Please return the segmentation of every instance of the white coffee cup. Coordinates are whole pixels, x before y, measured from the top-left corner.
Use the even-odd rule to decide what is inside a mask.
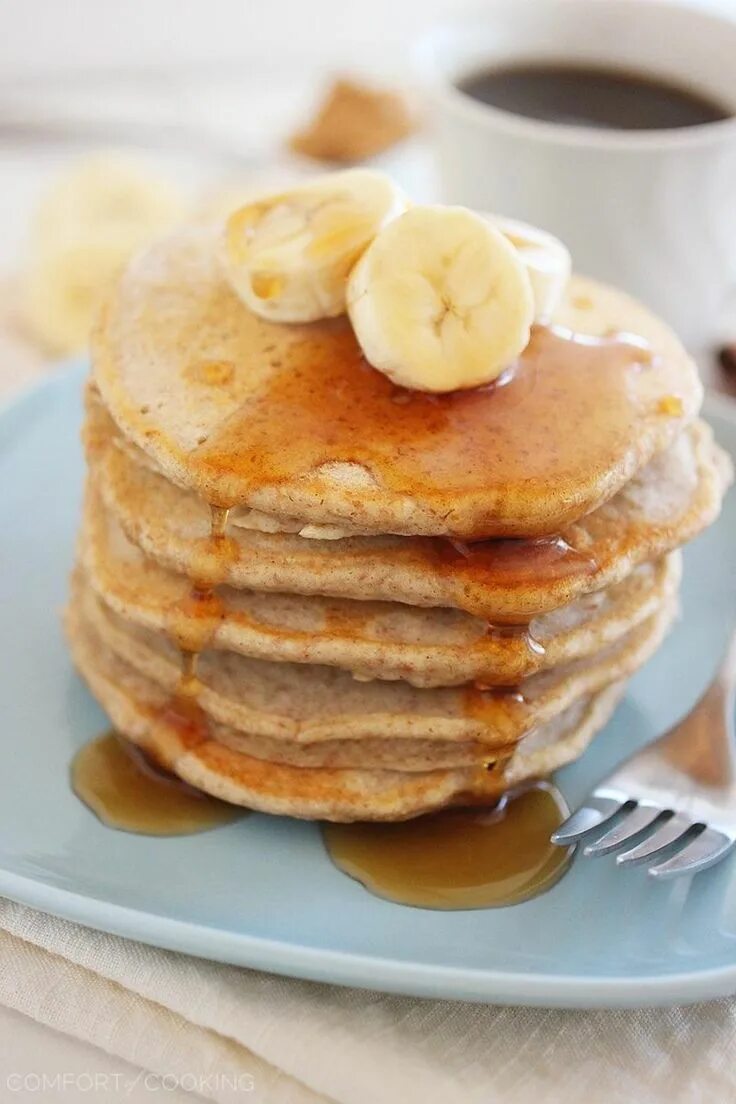
[[[571,250],[575,269],[627,289],[668,319],[692,350],[704,350],[721,336],[730,309],[736,329],[736,22],[664,0],[487,0],[482,13],[434,28],[418,44],[417,56],[432,97],[442,199],[523,219],[556,233]],[[539,121],[483,104],[457,89],[457,80],[495,65],[536,61],[596,64],[649,75],[698,91],[735,113],[733,119],[668,130],[612,130]]]

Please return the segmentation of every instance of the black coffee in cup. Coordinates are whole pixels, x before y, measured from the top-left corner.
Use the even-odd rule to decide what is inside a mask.
[[[652,130],[688,127],[728,119],[734,114],[728,108],[696,90],[669,83],[656,77],[610,68],[573,64],[528,63],[491,68],[468,75],[458,83],[459,89],[472,98],[515,114],[543,121],[621,130]]]

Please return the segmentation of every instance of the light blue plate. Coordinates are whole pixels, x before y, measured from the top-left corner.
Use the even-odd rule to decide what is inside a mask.
[[[197,836],[157,839],[107,830],[70,792],[67,769],[75,748],[105,727],[105,719],[72,670],[58,623],[71,562],[83,474],[79,440],[81,367],[27,395],[0,415],[0,610],[0,692],[4,749],[0,799],[0,894],[87,925],[192,954],[306,978],[410,994],[504,1003],[578,1007],[668,1004],[736,993],[736,866],[732,860],[691,880],[655,885],[642,870],[617,871],[611,859],[576,860],[570,872],[546,895],[509,909],[447,913],[410,909],[376,898],[331,865],[315,825],[260,815]],[[657,656],[634,681],[613,722],[582,761],[562,773],[559,782],[572,806],[621,758],[681,716],[691,706],[713,672],[736,611],[736,495],[730,495],[719,523],[687,551],[683,619]],[[736,455],[736,409],[722,399],[708,411],[720,441]]]

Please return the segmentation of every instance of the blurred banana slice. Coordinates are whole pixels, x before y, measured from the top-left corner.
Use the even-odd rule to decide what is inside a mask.
[[[381,231],[353,269],[348,284],[348,312],[359,343],[371,364],[403,387],[440,393],[474,387],[494,380],[527,345],[534,316],[534,300],[528,271],[510,240],[478,214],[461,207],[419,206],[410,209]]]
[[[235,291],[253,312],[268,320],[283,322],[308,322],[339,315],[346,310],[346,281],[351,268],[382,227],[408,207],[402,191],[385,175],[375,171],[358,169],[338,172],[306,182],[290,190],[249,203],[233,213],[227,220],[223,246],[223,259],[226,273]]]
[[[65,355],[80,351],[86,347],[92,322],[102,296],[130,254],[129,240],[114,236],[61,244],[35,257],[25,274],[23,307],[26,323],[39,341],[51,354]]]
[[[535,300],[535,321],[546,321],[550,319],[561,302],[571,275],[571,256],[565,245],[554,235],[524,222],[494,215],[486,215],[487,220],[514,245],[527,268]]]
[[[56,180],[40,204],[31,227],[29,252],[22,276],[22,309],[28,329],[49,352],[62,356],[84,349],[98,303],[131,255],[177,223],[185,214],[186,204],[181,193],[138,161],[117,154],[102,154],[83,159]]]

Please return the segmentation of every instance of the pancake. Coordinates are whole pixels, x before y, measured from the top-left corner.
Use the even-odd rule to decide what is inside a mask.
[[[335,820],[398,820],[454,805],[493,803],[505,790],[576,759],[608,719],[628,679],[658,647],[676,615],[682,546],[714,520],[733,472],[698,415],[703,394],[694,365],[670,330],[629,297],[576,276],[553,322],[534,326],[528,347],[492,385],[433,396],[399,388],[365,361],[347,318],[285,326],[258,318],[234,295],[220,268],[218,231],[199,226],[179,231],[132,262],[108,298],[95,328],[84,434],[89,476],[66,627],[74,662],[117,729],[183,780],[223,800],[272,813]]]
[[[671,594],[679,579],[679,562],[673,559],[631,575],[607,598],[605,594],[585,596],[569,607],[534,620],[529,628],[493,629],[485,621],[458,610],[414,607],[402,604],[244,591],[222,586],[213,592],[198,592],[187,577],[168,571],[139,551],[107,513],[93,487],[88,489],[80,542],[81,558],[91,586],[113,611],[143,627],[168,633],[185,651],[198,652],[208,648],[235,651],[254,658],[340,667],[361,678],[403,679],[417,686],[450,686],[473,682],[494,686],[516,683],[533,672],[591,653],[615,639],[652,612],[663,595]]]
[[[527,753],[524,740],[510,759],[489,770],[479,767],[414,771],[295,767],[266,761],[228,746],[208,733],[194,733],[176,723],[171,713],[162,708],[166,698],[162,690],[116,657],[76,618],[73,606],[66,620],[73,659],[96,699],[103,706],[117,730],[147,752],[154,760],[194,786],[218,798],[264,812],[306,818],[339,821],[364,820],[400,820],[453,805],[493,803],[503,791],[527,778],[544,775],[578,756],[610,716],[624,688],[615,683],[588,700],[578,703],[546,729],[533,733]]]
[[[402,391],[366,363],[346,318],[306,325],[280,325],[257,318],[231,291],[219,267],[215,232],[198,226],[158,243],[126,269],[100,316],[92,342],[94,376],[105,404],[125,437],[141,448],[166,478],[218,507],[239,506],[319,525],[336,525],[367,534],[444,535],[459,539],[549,536],[607,501],[658,452],[666,448],[698,413],[702,394],[695,367],[671,331],[630,298],[583,278],[574,278],[556,320],[563,329],[537,327],[519,362],[492,386],[438,396]],[[611,332],[632,331],[638,339],[625,342]],[[564,327],[601,339],[576,337]]]
[[[227,526],[227,542],[211,541],[211,510],[197,495],[181,490],[131,455],[98,400],[90,403],[86,433],[88,458],[96,486],[106,505],[131,540],[164,566],[208,585],[228,584],[236,588],[408,603],[412,605],[454,607],[497,623],[527,619],[575,601],[579,596],[620,582],[637,564],[652,560],[691,539],[715,519],[731,467],[726,456],[713,444],[711,429],[700,421],[659,454],[609,502],[552,540],[487,542],[465,547],[441,538],[359,537],[331,540],[309,539],[293,533],[252,531],[235,521]]]
[[[536,675],[522,683],[516,692],[484,692],[471,688],[418,689],[401,682],[360,683],[331,668],[250,660],[231,652],[206,651],[197,658],[197,703],[218,726],[218,740],[256,757],[299,766],[355,766],[414,770],[472,765],[510,749],[532,730],[546,725],[577,701],[627,677],[651,655],[670,625],[677,604],[672,596],[666,597],[651,616],[614,644],[601,649],[594,656]],[[167,700],[179,691],[181,670],[179,654],[163,634],[134,627],[107,609],[80,577],[73,588],[72,617],[107,650],[159,688]]]

